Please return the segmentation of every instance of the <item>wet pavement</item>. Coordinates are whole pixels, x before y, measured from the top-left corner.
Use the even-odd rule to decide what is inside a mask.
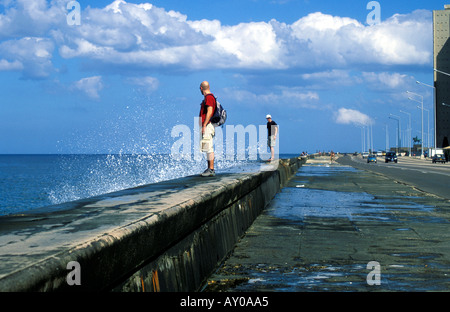
[[[422,191],[404,183],[399,183],[382,175],[337,164],[330,164],[328,158],[310,161],[302,166],[290,183],[278,194],[267,208],[255,221],[230,255],[205,286],[204,291],[256,292],[261,291],[288,292],[308,292],[427,291],[450,291],[450,201]]]

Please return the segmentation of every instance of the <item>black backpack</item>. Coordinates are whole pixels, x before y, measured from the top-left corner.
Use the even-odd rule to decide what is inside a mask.
[[[226,121],[227,117],[227,112],[219,102],[216,97],[213,96],[215,100],[216,104],[216,107],[213,115],[211,118],[211,123],[214,127],[218,127],[223,125]]]

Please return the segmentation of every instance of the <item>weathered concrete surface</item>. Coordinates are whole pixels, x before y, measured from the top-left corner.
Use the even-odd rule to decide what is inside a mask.
[[[264,166],[261,171],[219,175],[211,179],[189,177],[135,188],[34,211],[28,214],[0,217],[0,291],[111,290],[161,291],[196,290],[217,264],[231,249],[235,242],[301,164],[302,160],[295,158]],[[65,279],[72,268],[67,269],[67,263],[77,261],[81,267],[81,286],[69,286]]]
[[[385,176],[329,162],[329,158],[316,159],[303,166],[252,225],[230,256],[208,281],[205,291],[332,291],[336,292],[381,291],[450,291],[450,201],[421,191],[404,183],[398,183]],[[380,284],[376,285],[376,276],[369,274],[376,268],[368,265],[375,260],[380,266]]]

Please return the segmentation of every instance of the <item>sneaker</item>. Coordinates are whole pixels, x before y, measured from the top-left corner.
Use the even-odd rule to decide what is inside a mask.
[[[215,170],[213,169],[209,169],[209,168],[205,170],[201,175],[202,177],[206,177],[215,176]]]

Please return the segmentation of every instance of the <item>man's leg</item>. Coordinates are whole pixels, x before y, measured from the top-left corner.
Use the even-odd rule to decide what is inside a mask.
[[[214,165],[214,154],[212,151],[211,153],[207,153],[207,161],[208,167],[200,176],[207,177],[215,176]]]
[[[207,156],[208,168],[212,170],[214,170],[214,152],[210,153],[208,153]]]
[[[273,161],[274,159],[274,141],[272,136],[271,135],[268,139],[268,145],[270,149],[271,153],[271,159],[270,157],[269,161]]]
[[[205,135],[210,139],[210,144],[209,149],[206,153],[207,159],[207,163],[208,167],[206,171],[201,175],[203,176],[213,176],[215,175],[214,168],[214,158],[215,158],[213,146],[213,138],[215,134],[215,130],[213,126],[210,124],[208,124]]]

